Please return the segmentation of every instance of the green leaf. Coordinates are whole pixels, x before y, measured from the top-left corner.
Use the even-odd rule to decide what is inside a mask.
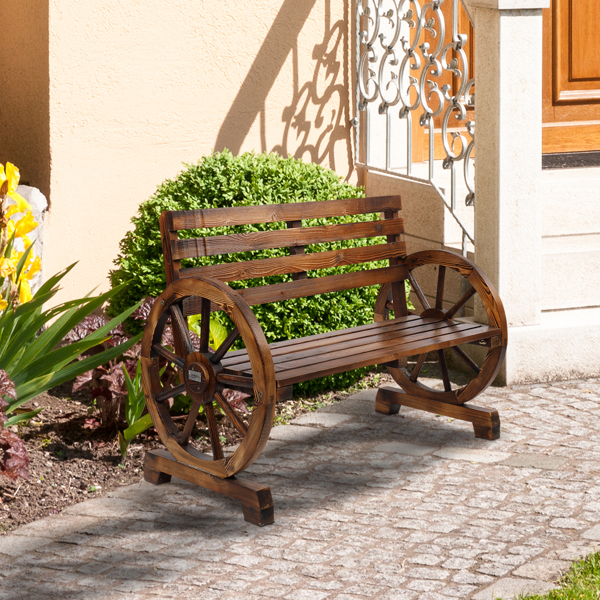
[[[21,413],[11,416],[13,417],[8,418],[5,424],[8,427],[16,424],[20,422],[29,420],[36,416],[40,412],[44,409],[39,408],[25,413]]]
[[[133,425],[129,427],[122,432],[119,432],[119,440],[120,450],[123,456],[126,456],[128,446],[134,437],[142,433],[151,427],[153,424],[150,414],[147,414],[142,417]]]
[[[16,385],[19,402],[25,402],[30,399],[49,389],[72,379],[85,372],[110,361],[124,353],[141,339],[142,333],[126,342],[80,361],[76,361],[63,368],[59,371],[52,374],[48,382],[41,386],[32,382],[25,382],[18,386]]]

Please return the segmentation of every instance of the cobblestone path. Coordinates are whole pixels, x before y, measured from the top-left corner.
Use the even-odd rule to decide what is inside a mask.
[[[276,523],[261,529],[244,522],[238,503],[181,482],[156,487],[143,482],[66,509],[62,514],[30,524],[0,539],[0,599],[149,599],[256,600],[268,598],[291,600],[419,600],[512,598],[519,590],[549,590],[571,561],[600,547],[600,379],[547,385],[489,389],[477,403],[498,408],[502,423],[502,438],[492,442],[475,439],[471,425],[402,407],[399,415],[385,416],[374,413],[374,390],[360,392],[343,402],[297,418],[293,424],[274,428],[266,451],[245,473],[272,488]]]

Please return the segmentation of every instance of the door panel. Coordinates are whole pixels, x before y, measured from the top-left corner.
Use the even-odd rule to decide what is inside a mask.
[[[543,153],[549,153],[600,150],[600,13],[597,0],[552,0],[551,7],[544,11],[543,86]]]

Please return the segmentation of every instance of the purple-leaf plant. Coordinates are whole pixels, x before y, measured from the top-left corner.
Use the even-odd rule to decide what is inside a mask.
[[[0,457],[0,475],[4,475],[13,481],[19,477],[25,479],[29,478],[28,466],[30,461],[23,442],[15,432],[5,429],[4,425],[7,420],[5,410],[10,404],[3,398],[6,396],[16,400],[17,396],[14,384],[6,371],[0,369],[0,450],[2,454]]]

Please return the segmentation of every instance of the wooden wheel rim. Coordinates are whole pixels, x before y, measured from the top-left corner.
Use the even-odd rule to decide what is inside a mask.
[[[506,352],[507,336],[507,323],[502,303],[495,288],[487,276],[471,261],[459,255],[443,250],[417,252],[406,257],[405,262],[411,272],[419,266],[434,265],[451,269],[457,272],[469,282],[481,300],[487,315],[489,326],[501,328],[502,335],[498,345],[490,347],[477,375],[467,384],[459,388],[449,391],[436,390],[410,378],[410,374],[404,368],[386,367],[396,382],[407,394],[424,398],[433,399],[453,404],[462,404],[470,400],[486,389],[493,381],[498,373]],[[391,284],[385,284],[381,288],[376,302],[374,320],[378,321],[387,320],[389,311],[386,306],[390,295]],[[435,308],[421,311],[429,314],[437,312]]]
[[[148,318],[142,341],[141,368],[147,407],[161,441],[176,459],[181,462],[221,478],[229,477],[245,469],[259,456],[267,441],[273,419],[276,395],[275,376],[273,361],[265,336],[256,318],[243,298],[223,282],[209,278],[197,277],[174,281],[156,300]],[[247,431],[242,441],[232,455],[218,460],[203,460],[193,455],[178,443],[178,432],[170,417],[168,409],[164,404],[155,401],[155,396],[161,389],[158,371],[158,360],[151,355],[153,340],[157,327],[163,327],[166,320],[163,316],[172,304],[177,303],[190,296],[205,298],[216,304],[225,311],[237,327],[246,346],[252,368],[255,398],[260,399],[252,412]]]

